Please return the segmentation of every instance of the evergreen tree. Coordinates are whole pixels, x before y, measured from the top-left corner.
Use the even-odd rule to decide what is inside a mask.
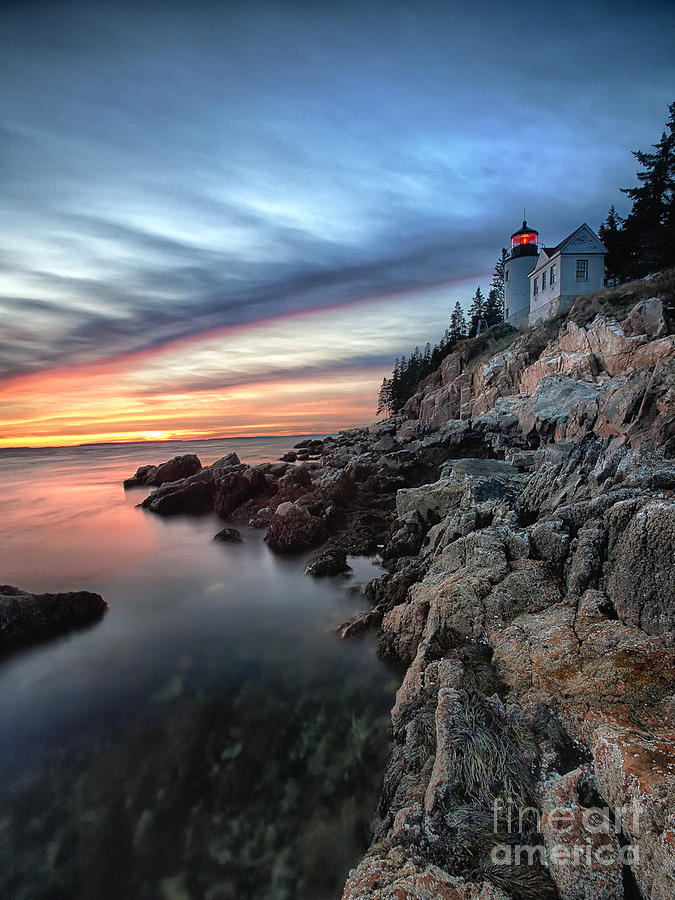
[[[640,184],[636,187],[621,190],[634,202],[624,225],[625,237],[631,252],[629,275],[640,275],[675,265],[675,102],[669,105],[670,117],[658,143],[652,145],[654,152],[632,151],[643,169],[635,174]]]
[[[501,252],[494,269],[490,290],[495,291],[503,311],[504,297],[504,286],[505,264],[508,255],[506,248],[502,248]]]
[[[452,346],[460,340],[467,336],[467,325],[463,309],[459,301],[457,301],[451,315],[450,326],[446,333],[446,346]]]
[[[423,367],[425,371],[425,374],[429,374],[430,370],[429,368],[431,361],[431,357],[432,353],[431,346],[430,342],[426,342],[423,360]],[[425,370],[429,369],[429,371]]]
[[[477,286],[473,299],[468,311],[469,321],[469,329],[468,334],[470,338],[476,336],[480,320],[485,318],[485,299],[479,286]]]
[[[629,268],[630,254],[626,242],[626,236],[622,228],[624,220],[617,213],[613,204],[609,210],[606,218],[598,229],[598,234],[608,251],[605,257],[605,284],[610,284],[624,279]]]
[[[503,298],[500,300],[497,289],[493,288],[489,291],[484,310],[484,316],[487,326],[490,327],[503,321],[504,317],[503,306]]]
[[[392,380],[385,377],[383,379],[378,398],[377,416],[383,413],[391,414],[392,410],[392,397],[391,392],[392,384]]]

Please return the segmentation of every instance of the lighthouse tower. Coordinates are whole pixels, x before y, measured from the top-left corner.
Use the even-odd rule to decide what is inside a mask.
[[[511,248],[504,267],[504,317],[508,323],[522,329],[527,328],[529,323],[530,289],[528,275],[535,267],[539,251],[537,231],[528,227],[524,219],[521,229],[511,235]]]

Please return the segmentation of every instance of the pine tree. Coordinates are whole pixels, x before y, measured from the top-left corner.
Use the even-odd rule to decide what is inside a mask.
[[[451,315],[450,326],[446,333],[446,346],[450,347],[467,336],[467,326],[463,309],[459,301],[457,301]]]
[[[468,333],[470,338],[476,336],[480,320],[485,318],[485,299],[479,286],[477,286],[473,299],[468,311],[469,321],[469,329]]]
[[[632,151],[643,169],[635,174],[640,183],[637,187],[621,189],[633,202],[624,227],[626,241],[631,250],[630,275],[637,275],[675,266],[675,102],[669,105],[670,117],[657,144],[652,145],[654,152]]]
[[[384,377],[382,383],[378,397],[377,415],[384,413],[391,414],[392,410],[392,397],[391,393],[392,383],[392,379]]]
[[[503,311],[504,297],[504,287],[505,263],[508,255],[506,248],[502,248],[501,253],[496,263],[490,287],[491,291],[496,291],[497,296]]]
[[[500,300],[497,289],[493,288],[489,291],[484,310],[484,316],[487,326],[490,327],[503,321],[504,317],[503,308],[503,298]]]
[[[598,234],[608,251],[605,257],[605,284],[611,284],[624,279],[629,268],[630,254],[626,242],[626,236],[622,228],[624,221],[616,212],[614,205],[611,205],[606,218],[598,229]]]

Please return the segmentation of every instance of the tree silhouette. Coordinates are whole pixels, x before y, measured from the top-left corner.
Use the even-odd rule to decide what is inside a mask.
[[[487,326],[490,327],[503,321],[504,317],[503,296],[500,299],[497,289],[492,288],[488,293],[484,308],[484,316]]]
[[[463,309],[459,301],[457,301],[451,315],[450,326],[448,333],[449,342],[454,345],[458,341],[466,337],[468,332],[467,325]]]
[[[607,249],[607,253],[605,257],[605,284],[623,280],[628,272],[630,256],[626,240],[626,235],[622,228],[624,221],[616,212],[613,204],[609,210],[606,218],[598,229],[598,235]]]
[[[477,286],[473,299],[468,311],[469,323],[469,329],[468,333],[470,338],[476,336],[480,320],[485,318],[485,299],[479,286]]]
[[[654,152],[632,151],[635,157],[643,168],[635,174],[640,184],[633,188],[620,189],[632,200],[632,208],[626,219],[623,230],[629,252],[628,266],[630,275],[640,275],[675,265],[675,101],[669,105],[669,118],[658,143],[652,145]]]
[[[504,296],[504,285],[505,263],[508,255],[506,248],[502,248],[501,253],[496,263],[490,287],[490,291],[496,291],[497,298],[500,302],[503,310]]]

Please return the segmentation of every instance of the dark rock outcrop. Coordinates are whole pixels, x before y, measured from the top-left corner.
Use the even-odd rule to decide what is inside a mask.
[[[145,465],[138,468],[135,476],[124,481],[124,487],[128,488],[147,485],[152,486],[160,486],[168,482],[173,482],[190,476],[201,470],[202,466],[201,462],[195,454],[186,454],[181,456],[177,456],[168,461],[157,466],[151,465]]]
[[[240,532],[236,529],[227,527],[220,531],[214,536],[213,541],[224,543],[240,543],[243,539]]]
[[[144,508],[159,515],[194,514],[205,512],[212,508],[216,485],[212,471],[208,469],[203,469],[194,475],[182,480],[168,483],[162,486],[148,496],[140,505]]]
[[[283,502],[276,509],[271,519],[270,524],[265,540],[273,551],[282,553],[302,550],[315,546],[325,540],[326,534],[325,528],[321,519],[313,515],[304,508],[290,502]]]
[[[14,586],[2,585],[0,589],[0,654],[29,643],[43,640],[98,621],[106,611],[108,605],[99,594],[86,591],[59,593],[32,594]]]
[[[306,574],[314,576],[328,576],[345,574],[351,571],[351,567],[347,563],[347,554],[344,550],[334,547],[330,547],[322,550],[314,556],[306,566],[304,570]]]

